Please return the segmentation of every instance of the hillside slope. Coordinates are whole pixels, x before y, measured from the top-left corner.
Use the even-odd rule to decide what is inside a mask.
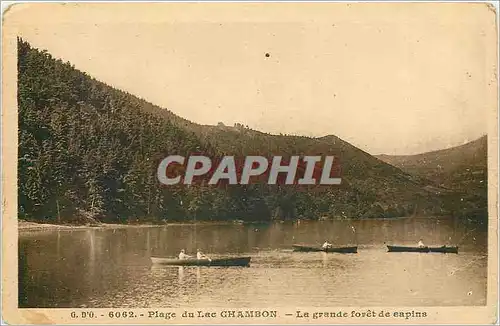
[[[69,64],[53,58],[46,52],[31,48],[29,44],[18,39],[18,112],[19,116],[18,189],[18,208],[20,217],[37,221],[58,222],[96,221],[123,222],[152,217],[159,220],[168,216],[185,215],[185,210],[179,205],[181,198],[187,197],[185,189],[165,189],[158,186],[153,173],[160,158],[166,153],[182,153],[186,155],[202,147],[196,135],[176,126],[166,119],[161,119],[147,111],[152,106],[142,100],[104,84],[75,69]]]
[[[403,171],[429,179],[437,184],[448,188],[464,190],[472,188],[475,189],[479,188],[485,184],[487,177],[487,135],[460,146],[416,155],[403,155],[399,156],[387,155],[382,155],[376,156],[380,159],[403,170]]]
[[[460,146],[416,155],[395,156],[389,155],[379,155],[378,158],[401,169],[406,172],[429,180],[437,186],[447,188],[458,193],[462,206],[467,206],[462,211],[470,217],[478,216],[482,216],[482,220],[487,214],[487,192],[488,188],[487,153],[487,135]]]
[[[133,222],[175,220],[258,220],[333,217],[390,217],[414,214],[431,215],[452,213],[447,207],[448,195],[441,195],[438,187],[429,188],[428,182],[404,172],[333,136],[318,138],[271,135],[241,127],[207,126],[197,125],[153,104],[100,82],[45,52],[31,48],[29,44],[18,39],[19,172],[19,213],[22,218],[39,221],[62,222],[84,221]],[[341,186],[302,187],[260,184],[224,187],[180,186],[162,187],[156,179],[157,163],[167,155],[187,155],[203,152],[210,156],[225,155],[336,155],[340,161],[343,181]]]
[[[372,192],[378,198],[389,198],[409,199],[416,196],[426,196],[430,193],[425,188],[428,183],[378,159],[333,135],[317,138],[297,136],[272,135],[241,127],[198,126],[197,131],[202,141],[212,146],[222,154],[245,155],[281,155],[285,156],[296,155],[333,155],[338,159],[341,166],[341,174],[344,182],[362,192]]]

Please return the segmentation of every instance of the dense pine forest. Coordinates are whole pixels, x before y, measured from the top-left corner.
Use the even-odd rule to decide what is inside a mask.
[[[26,42],[18,38],[18,110],[19,114],[18,199],[19,219],[52,223],[162,223],[166,221],[204,221],[225,220],[266,221],[278,219],[361,218],[395,217],[414,215],[464,215],[486,203],[477,203],[467,206],[460,197],[460,193],[440,187],[426,178],[407,173],[368,154],[334,136],[316,138],[287,135],[272,135],[249,129],[240,124],[233,126],[204,126],[192,123],[144,100],[100,82],[44,51],[33,48]],[[161,186],[155,176],[159,161],[168,155],[188,155],[203,153],[209,155],[336,155],[341,161],[343,182],[341,186],[298,188],[293,186],[258,184],[243,186],[211,187],[206,185],[178,186]]]

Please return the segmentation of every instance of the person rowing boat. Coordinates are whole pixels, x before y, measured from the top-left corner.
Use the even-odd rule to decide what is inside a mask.
[[[330,247],[334,246],[327,241],[325,241],[325,242],[322,246],[323,249],[332,248]]]
[[[183,249],[182,249],[178,256],[178,258],[182,260],[183,259],[187,259],[192,258],[192,256],[185,254],[185,250]]]
[[[197,252],[197,259],[199,260],[203,259],[207,259],[207,260],[211,261],[211,258],[202,253],[200,249],[198,249]]]

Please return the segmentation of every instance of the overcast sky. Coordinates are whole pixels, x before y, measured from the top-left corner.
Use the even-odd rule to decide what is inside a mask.
[[[355,5],[337,4],[310,6],[269,6],[267,11],[250,6],[243,10],[235,4],[213,11],[193,4],[173,9],[171,4],[143,5],[85,6],[59,5],[50,8],[50,15],[27,10],[18,20],[19,34],[34,46],[72,63],[95,78],[148,100],[196,123],[213,124],[220,122],[230,125],[237,122],[265,132],[319,136],[334,134],[373,154],[411,154],[453,146],[476,139],[487,132],[487,113],[496,108],[491,94],[494,90],[495,38],[494,16],[485,5]]]

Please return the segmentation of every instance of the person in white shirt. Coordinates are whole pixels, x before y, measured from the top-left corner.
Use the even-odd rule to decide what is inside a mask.
[[[178,258],[181,259],[187,259],[192,257],[190,256],[186,254],[185,255],[185,251],[183,248],[179,254]]]
[[[333,245],[327,242],[329,241],[325,241],[325,242],[322,246],[323,249],[326,249],[331,247]]]
[[[422,248],[426,247],[421,238],[418,243],[418,247],[421,248]]]
[[[200,249],[198,249],[197,252],[197,259],[207,259],[211,261],[211,259],[207,256],[202,253]]]

